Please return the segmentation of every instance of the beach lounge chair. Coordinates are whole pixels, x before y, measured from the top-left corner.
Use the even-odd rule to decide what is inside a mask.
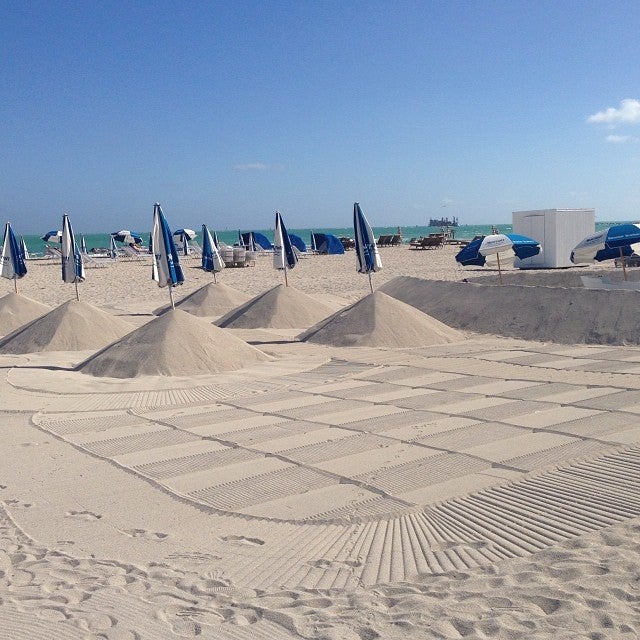
[[[145,260],[151,255],[145,252],[139,251],[130,246],[126,245],[122,248],[125,258],[136,260]]]

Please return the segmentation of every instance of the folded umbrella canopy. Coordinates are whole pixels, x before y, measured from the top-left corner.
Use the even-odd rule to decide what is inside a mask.
[[[640,225],[630,224],[620,224],[590,235],[585,238],[573,249],[570,258],[574,264],[581,263],[599,262],[610,259],[621,258],[623,269],[624,279],[627,279],[625,259],[633,253],[632,245],[640,242]]]
[[[75,283],[76,299],[79,300],[78,283],[85,280],[84,266],[81,254],[76,243],[70,220],[67,214],[63,214],[63,219],[61,245],[62,267],[62,279],[64,283]]]
[[[184,277],[180,263],[178,253],[168,224],[159,203],[154,204],[153,225],[151,236],[153,251],[152,279],[156,281],[159,287],[168,286],[172,309],[175,308],[172,291],[172,287],[179,285],[184,282]]]
[[[226,266],[219,253],[213,237],[205,224],[202,224],[202,231],[203,240],[202,249],[202,269],[208,272],[212,272],[214,276],[214,284],[216,281],[215,273],[220,271]]]
[[[139,233],[129,230],[123,229],[117,232],[112,232],[111,235],[116,241],[121,242],[127,244],[142,244],[142,237]]]
[[[456,261],[465,266],[485,266],[488,256],[495,256],[497,260],[500,283],[502,283],[500,253],[516,258],[524,259],[539,254],[541,249],[539,242],[531,238],[517,234],[492,234],[474,240],[464,247],[455,257]]]
[[[2,262],[0,275],[5,278],[14,280],[14,289],[17,294],[17,279],[21,278],[28,272],[25,263],[25,257],[12,229],[11,225],[8,221],[5,226],[4,239],[2,253]]]
[[[280,212],[276,211],[273,251],[273,265],[275,269],[284,270],[285,282],[285,286],[288,286],[287,269],[293,269],[297,263],[297,257],[293,249],[290,238],[283,221]]]
[[[173,232],[173,236],[179,240],[182,245],[183,254],[186,256],[189,254],[189,240],[195,239],[197,234],[193,229],[179,229]]]
[[[359,273],[368,274],[371,291],[373,293],[371,277],[371,273],[382,269],[382,263],[378,251],[374,235],[372,229],[362,211],[358,202],[354,203],[355,250],[357,259],[357,270]]]

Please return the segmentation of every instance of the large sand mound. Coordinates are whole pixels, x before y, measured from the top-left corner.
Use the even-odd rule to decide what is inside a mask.
[[[303,329],[313,325],[334,312],[335,307],[320,301],[292,287],[288,287],[281,284],[253,298],[244,304],[219,319],[216,324],[220,327],[244,329],[263,328],[288,329]]]
[[[436,281],[400,276],[380,287],[384,292],[417,308],[450,326],[474,332],[508,336],[530,340],[557,342],[567,344],[640,344],[640,326],[638,322],[639,293],[632,291],[615,291],[539,286],[507,285]]]
[[[0,298],[0,335],[5,335],[51,311],[51,307],[30,299],[19,294],[12,292]]]
[[[392,348],[421,346],[447,343],[464,339],[462,334],[409,305],[393,298],[380,291],[376,291],[319,323],[299,336],[300,340],[335,346],[363,346]]]
[[[204,317],[217,316],[222,316],[250,299],[249,295],[245,293],[221,283],[209,283],[195,291],[176,303],[176,307],[193,315]],[[171,308],[169,304],[154,311],[154,315],[160,315],[167,312]]]
[[[12,332],[0,341],[0,353],[22,354],[43,351],[75,351],[100,348],[121,337],[132,330],[131,324],[96,307],[83,301],[71,300]]]
[[[269,356],[236,337],[204,320],[180,310],[172,310],[149,322],[93,356],[78,366],[78,370],[91,375],[104,377],[129,378],[145,375],[181,376],[216,373],[236,370],[255,363],[270,360]]]

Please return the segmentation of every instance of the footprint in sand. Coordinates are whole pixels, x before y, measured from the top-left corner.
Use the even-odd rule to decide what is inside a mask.
[[[142,529],[131,529],[127,530],[121,530],[122,533],[130,537],[137,538],[142,538],[150,540],[158,541],[162,541],[168,538],[169,534],[158,532],[153,532]]]
[[[10,507],[21,508],[29,508],[33,506],[33,504],[31,503],[26,503],[19,501],[21,500],[13,499],[9,499],[11,500],[6,500],[4,501],[6,505]]]
[[[259,546],[264,544],[263,540],[256,538],[251,538],[239,535],[220,536],[220,540],[236,544],[244,545]]]
[[[65,517],[69,517],[78,518],[90,521],[99,520],[104,516],[88,511],[78,511],[73,510],[65,512]]]

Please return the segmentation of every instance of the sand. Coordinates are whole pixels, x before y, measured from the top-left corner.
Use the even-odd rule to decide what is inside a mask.
[[[250,299],[249,295],[228,286],[221,282],[207,284],[179,300],[176,307],[193,315],[203,317],[220,316],[228,312],[246,302]],[[153,312],[157,315],[164,313],[170,309],[171,305],[165,305]]]
[[[4,336],[27,323],[32,321],[51,311],[50,307],[25,297],[25,296],[12,292],[5,295],[0,298],[0,335]]]
[[[527,282],[498,288],[496,271],[456,267],[453,249],[413,252],[404,247],[381,249],[384,270],[373,275],[374,287],[399,298],[411,290],[418,303],[422,295],[415,278],[446,281],[465,339],[421,347],[338,346],[296,341],[293,328],[211,329],[256,343],[270,358],[233,371],[117,378],[85,375],[74,368],[94,355],[95,348],[0,355],[0,448],[0,638],[213,638],[222,640],[424,638],[636,638],[640,633],[637,577],[640,573],[640,347],[608,344],[606,336],[568,342],[579,317],[563,319],[551,290],[563,284],[557,273],[505,274]],[[168,302],[168,294],[150,281],[150,265],[141,260],[88,271],[80,293],[86,302],[161,339],[160,322],[209,328],[208,321],[178,311],[154,318],[151,311]],[[290,284],[300,292],[345,307],[369,296],[368,279],[356,273],[353,252],[344,256],[305,257],[290,275]],[[529,290],[517,303],[535,317],[540,305],[564,327],[553,339],[498,335],[511,330],[502,295],[513,286]],[[33,263],[20,285],[24,295],[56,308],[68,299],[71,289],[59,282],[58,264]],[[282,282],[267,259],[259,258],[255,267],[224,270],[219,280],[252,297]],[[482,287],[483,306],[501,310],[487,328],[477,302],[458,294],[457,284],[467,289],[481,286],[460,281],[483,275],[492,283]],[[212,280],[187,260],[185,285],[173,291],[178,301]],[[618,298],[612,296],[598,320],[613,330],[626,326]],[[583,304],[585,291],[566,284],[561,295],[577,295],[573,305]],[[365,321],[354,326],[362,336],[368,333]],[[552,288],[535,283],[557,278]],[[601,272],[596,268],[562,273]]]

